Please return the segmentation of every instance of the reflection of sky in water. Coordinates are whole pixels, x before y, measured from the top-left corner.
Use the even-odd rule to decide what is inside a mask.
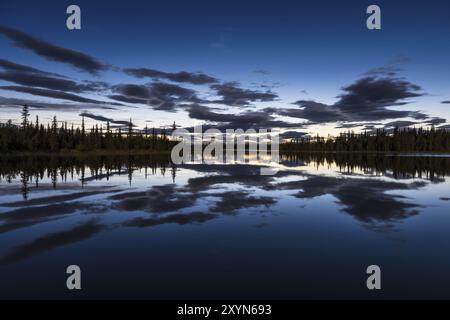
[[[132,176],[125,167],[122,173],[104,168],[95,176],[87,167],[82,184],[80,173],[62,180],[59,170],[56,184],[45,174],[36,187],[34,180],[29,180],[24,197],[24,179],[19,175],[7,177],[3,174],[0,187],[0,278],[6,289],[0,289],[0,296],[59,296],[67,294],[37,277],[21,275],[31,268],[43,276],[66,264],[79,264],[93,271],[91,297],[231,297],[371,297],[364,289],[365,265],[378,264],[387,271],[383,280],[387,286],[382,297],[450,297],[448,269],[450,265],[448,256],[450,192],[448,175],[424,175],[420,178],[400,173],[395,167],[369,170],[365,168],[343,169],[334,162],[317,163],[312,161],[283,163],[275,176],[259,176],[259,167],[246,165],[192,165],[145,168],[141,165],[133,166]],[[118,279],[119,291],[107,291],[108,275]],[[409,278],[420,276],[416,290],[410,290],[405,284]],[[29,280],[42,289],[39,294],[19,284]],[[341,277],[332,276],[332,272],[341,272]],[[100,277],[102,267],[108,270]]]

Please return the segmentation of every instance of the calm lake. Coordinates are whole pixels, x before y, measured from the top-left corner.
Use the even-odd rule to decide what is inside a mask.
[[[0,157],[0,298],[151,298],[155,299],[222,298],[240,299],[359,298],[450,298],[450,158],[349,154],[313,154],[307,155],[283,156],[277,173],[271,176],[261,176],[259,164],[173,165],[164,157],[139,156],[111,157]],[[80,266],[82,273],[82,291],[69,291],[66,287],[66,267],[73,264]],[[366,287],[366,267],[373,264],[381,266],[382,291],[369,291]]]

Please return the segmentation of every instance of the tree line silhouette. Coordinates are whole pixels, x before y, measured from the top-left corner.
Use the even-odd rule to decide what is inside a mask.
[[[443,129],[435,129],[433,126],[429,129],[419,128],[406,128],[400,129],[397,127],[390,132],[383,129],[378,129],[373,133],[366,132],[358,134],[350,131],[343,133],[336,137],[330,137],[326,138],[318,136],[294,139],[280,145],[280,151],[285,152],[311,151],[336,152],[358,152],[362,151],[367,152],[450,152],[450,131]]]
[[[22,108],[21,125],[14,125],[10,119],[7,123],[0,123],[0,152],[58,152],[66,150],[91,151],[102,150],[142,150],[158,152],[169,152],[177,142],[169,139],[165,129],[146,128],[142,130],[135,130],[131,118],[123,132],[122,127],[112,128],[108,121],[105,127],[97,124],[88,129],[85,126],[84,115],[80,127],[74,128],[73,123],[69,128],[66,121],[59,124],[55,116],[50,124],[45,125],[39,122],[38,115],[33,123],[29,119],[29,110],[27,104]],[[417,128],[395,128],[391,133],[383,129],[378,129],[373,133],[364,132],[359,134],[352,132],[341,133],[338,137],[306,137],[283,142],[280,146],[280,152],[284,153],[297,152],[400,152],[450,152],[450,130],[430,128],[432,129]],[[174,122],[172,129],[177,129]]]
[[[22,120],[20,125],[14,125],[10,119],[5,123],[0,123],[0,152],[13,152],[17,151],[32,152],[57,152],[67,150],[89,151],[102,150],[134,150],[165,151],[170,150],[174,143],[167,138],[166,129],[145,128],[144,130],[135,130],[131,118],[123,132],[121,127],[113,129],[108,121],[105,127],[97,124],[88,129],[85,125],[84,115],[80,127],[75,128],[73,124],[69,127],[67,122],[58,122],[56,116],[54,116],[52,122],[46,125],[39,122],[39,118],[37,115],[34,122],[29,120],[29,107],[25,105],[22,110],[21,116]]]

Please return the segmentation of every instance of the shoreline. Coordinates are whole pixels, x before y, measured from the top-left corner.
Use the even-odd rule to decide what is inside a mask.
[[[4,153],[0,155],[0,157],[9,157],[32,156],[47,156],[66,157],[73,156],[77,157],[88,156],[109,156],[142,155],[159,155],[157,156],[166,155],[170,155],[170,151],[159,151],[137,150],[102,150],[86,151],[70,150],[65,151],[53,152],[42,151],[34,152],[18,152]]]
[[[450,157],[450,152],[432,152],[426,151],[428,152],[406,151],[400,151],[396,152],[392,151],[291,151],[281,152],[280,150],[280,154],[302,154],[309,153],[332,154],[373,154],[391,156],[415,156],[413,155],[422,156],[426,156],[445,155]]]
[[[134,155],[143,156],[147,155],[152,156],[169,156],[172,152],[163,150],[159,151],[139,150],[95,150],[89,151],[67,150],[57,152],[43,151],[32,152],[28,151],[22,151],[8,152],[0,154],[0,157],[9,157],[32,156],[55,156],[59,157],[72,156],[76,157],[91,156],[132,156]],[[279,155],[309,154],[367,154],[374,155],[397,156],[416,156],[420,157],[433,156],[450,157],[450,152],[417,152],[413,151],[409,152],[375,151],[284,151],[280,151]]]

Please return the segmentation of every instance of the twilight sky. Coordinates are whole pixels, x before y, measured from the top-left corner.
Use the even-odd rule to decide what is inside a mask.
[[[0,123],[10,119],[18,121],[22,103],[31,105],[32,119],[37,113],[43,122],[48,121],[56,114],[58,119],[79,125],[83,113],[90,124],[110,121],[112,125],[121,126],[131,117],[139,128],[169,126],[174,122],[187,128],[200,123],[219,128],[280,128],[291,133],[336,134],[342,130],[354,130],[429,125],[450,127],[450,4],[449,0],[345,1],[244,0],[210,1],[141,0],[113,1],[15,1],[0,2]],[[82,29],[71,31],[66,28],[66,7],[71,4],[80,5],[82,14]],[[382,30],[367,30],[366,25],[366,7],[371,4],[380,5],[382,14]]]

